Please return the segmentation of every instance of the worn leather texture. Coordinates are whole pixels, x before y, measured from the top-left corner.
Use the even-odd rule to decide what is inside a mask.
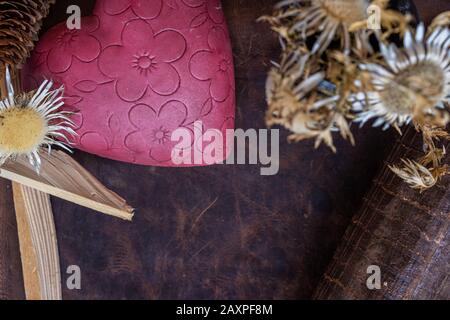
[[[194,121],[201,121],[204,130],[213,129],[220,130],[225,138],[226,129],[234,129],[235,91],[233,61],[230,40],[220,0],[98,0],[93,15],[82,19],[80,30],[69,30],[65,23],[60,23],[43,36],[24,72],[25,86],[29,89],[35,88],[43,78],[49,78],[66,87],[66,108],[77,113],[73,117],[76,122],[78,136],[72,139],[76,148],[107,158],[145,165],[174,166],[170,155],[179,141],[171,141],[171,135],[177,128],[186,128],[191,141],[182,148],[197,148],[202,150],[201,141],[194,144]],[[203,166],[204,161],[195,163]]]

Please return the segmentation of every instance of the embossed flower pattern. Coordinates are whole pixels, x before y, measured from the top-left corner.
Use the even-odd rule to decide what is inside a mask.
[[[95,31],[98,27],[98,20],[93,17],[89,18],[83,18],[82,23],[83,28],[80,30],[76,29],[72,30],[65,28],[55,28],[49,31],[49,35],[40,43],[37,52],[41,52],[39,48],[46,48],[48,52],[47,62],[49,70],[54,73],[61,73],[66,71],[71,67],[73,59],[76,58],[84,62],[90,62],[94,60],[99,56],[101,49],[100,43],[91,33]],[[85,47],[89,47],[91,50],[85,50]]]
[[[171,152],[176,143],[171,141],[172,132],[180,127],[185,123],[187,116],[187,107],[182,103],[176,100],[172,100],[163,105],[158,112],[147,104],[138,104],[132,107],[129,113],[129,120],[137,130],[128,135],[125,140],[125,145],[130,151],[138,153],[147,153],[150,157],[159,162],[167,161],[171,159]]]
[[[223,13],[222,10],[221,0],[182,0],[187,6],[192,7],[197,7],[206,6],[206,12],[210,19],[215,23],[223,23],[224,19]]]
[[[75,118],[78,135],[72,141],[75,147],[108,158],[135,163],[151,165],[174,166],[171,160],[171,152],[178,143],[170,140],[175,129],[186,128],[193,134],[192,121],[202,119],[205,130],[211,128],[221,129],[224,117],[233,117],[234,100],[230,98],[233,94],[234,84],[231,52],[220,0],[98,0],[93,16],[82,20],[82,30],[68,30],[64,21],[42,37],[33,53],[32,62],[27,68],[30,74],[62,81],[66,88],[66,109],[79,112],[79,117]]]
[[[186,48],[186,41],[181,33],[171,30],[163,30],[155,35],[149,24],[142,20],[134,20],[126,25],[122,33],[122,45],[113,45],[105,48],[99,60],[99,67],[102,72],[109,77],[116,80],[116,90],[119,97],[126,101],[136,101],[143,97],[148,88],[161,95],[170,95],[177,91],[180,85],[180,76],[178,72],[172,64],[181,58],[185,52]]]
[[[191,59],[190,64],[190,69],[193,76],[199,80],[204,81],[210,81],[210,92],[211,96],[215,101],[222,102],[228,98],[230,94],[232,78],[232,73],[233,65],[229,54],[225,49],[224,44],[226,44],[227,39],[225,31],[219,27],[215,27],[209,32],[208,39],[209,50],[202,50],[195,53]]]
[[[115,15],[120,14],[131,8],[136,15],[141,18],[146,19],[154,19],[159,16],[162,9],[162,0],[153,0],[150,6],[147,0],[108,0],[108,4],[105,8],[105,12],[110,15]]]

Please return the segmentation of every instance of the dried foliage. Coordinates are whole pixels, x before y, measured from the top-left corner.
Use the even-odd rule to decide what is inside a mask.
[[[444,140],[450,140],[450,136],[448,132],[440,128],[436,127],[423,126],[416,124],[416,129],[422,132],[424,143],[424,149],[426,153],[418,162],[407,159],[402,159],[403,166],[390,166],[391,170],[404,180],[409,186],[422,192],[434,186],[438,182],[440,178],[449,173],[448,165],[443,163],[443,159],[446,154],[445,146],[438,147],[437,144]]]
[[[426,155],[417,161],[403,159],[403,167],[391,166],[392,170],[412,187],[422,191],[434,186],[439,179],[449,171],[443,161],[445,149],[439,146],[442,140],[449,138],[445,129],[450,120],[450,61],[449,48],[450,44],[449,13],[443,13],[435,19],[427,31],[422,23],[414,29],[411,23],[411,17],[387,8],[388,0],[285,0],[277,4],[272,16],[264,16],[260,20],[268,22],[279,35],[283,51],[280,63],[275,63],[268,76],[267,85],[267,96],[268,110],[266,119],[268,126],[281,125],[293,132],[288,140],[299,141],[314,137],[317,147],[323,142],[334,151],[333,133],[338,132],[353,144],[354,140],[349,128],[351,121],[362,125],[370,121],[373,126],[386,130],[393,126],[401,135],[401,127],[412,123],[423,135]],[[380,28],[373,28],[370,13],[378,9]],[[393,37],[402,39],[401,47],[392,42]]]
[[[48,14],[50,5],[56,1],[54,0],[13,0],[11,1],[0,1],[0,62],[14,66],[20,66],[25,62],[34,46],[34,41],[37,41],[37,36],[43,20]]]
[[[340,131],[342,136],[353,142],[353,138],[346,120],[342,113],[338,111],[338,95],[331,95],[327,92],[325,87],[319,88],[319,85],[324,84],[325,72],[314,72],[307,63],[309,59],[307,55],[302,54],[302,50],[292,52],[286,53],[283,57],[280,65],[275,65],[269,74],[266,87],[269,110],[267,114],[267,122],[268,126],[277,125],[282,125],[293,132],[288,140],[296,142],[306,139],[316,138],[316,148],[323,142],[335,152],[332,135],[332,131]]]

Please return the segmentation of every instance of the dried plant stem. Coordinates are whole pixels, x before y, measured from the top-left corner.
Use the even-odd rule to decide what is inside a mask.
[[[61,279],[59,257],[55,227],[49,195],[31,188],[13,182],[14,198],[17,217],[23,269],[26,296],[28,300],[62,300]]]
[[[17,225],[17,231],[20,236],[19,246],[20,244],[20,254],[22,266],[22,271],[25,293],[25,298],[28,300],[40,300],[41,298],[40,281],[39,280],[37,256],[36,255],[31,237],[31,233],[27,216],[25,205],[20,184],[13,183],[12,182],[15,214]]]

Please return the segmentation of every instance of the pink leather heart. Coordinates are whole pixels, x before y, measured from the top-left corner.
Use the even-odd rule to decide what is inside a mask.
[[[235,97],[234,73],[230,40],[219,0],[98,0],[93,16],[82,19],[82,30],[69,30],[64,23],[54,27],[41,39],[24,71],[24,83],[27,88],[35,88],[42,78],[49,78],[66,87],[66,109],[79,111],[75,117],[78,136],[73,142],[77,148],[103,157],[140,164],[162,166],[175,166],[171,159],[171,153],[177,142],[171,142],[171,133],[178,128],[186,128],[192,132],[194,122],[201,121],[204,130],[217,129],[225,135],[226,129],[234,129]]]

